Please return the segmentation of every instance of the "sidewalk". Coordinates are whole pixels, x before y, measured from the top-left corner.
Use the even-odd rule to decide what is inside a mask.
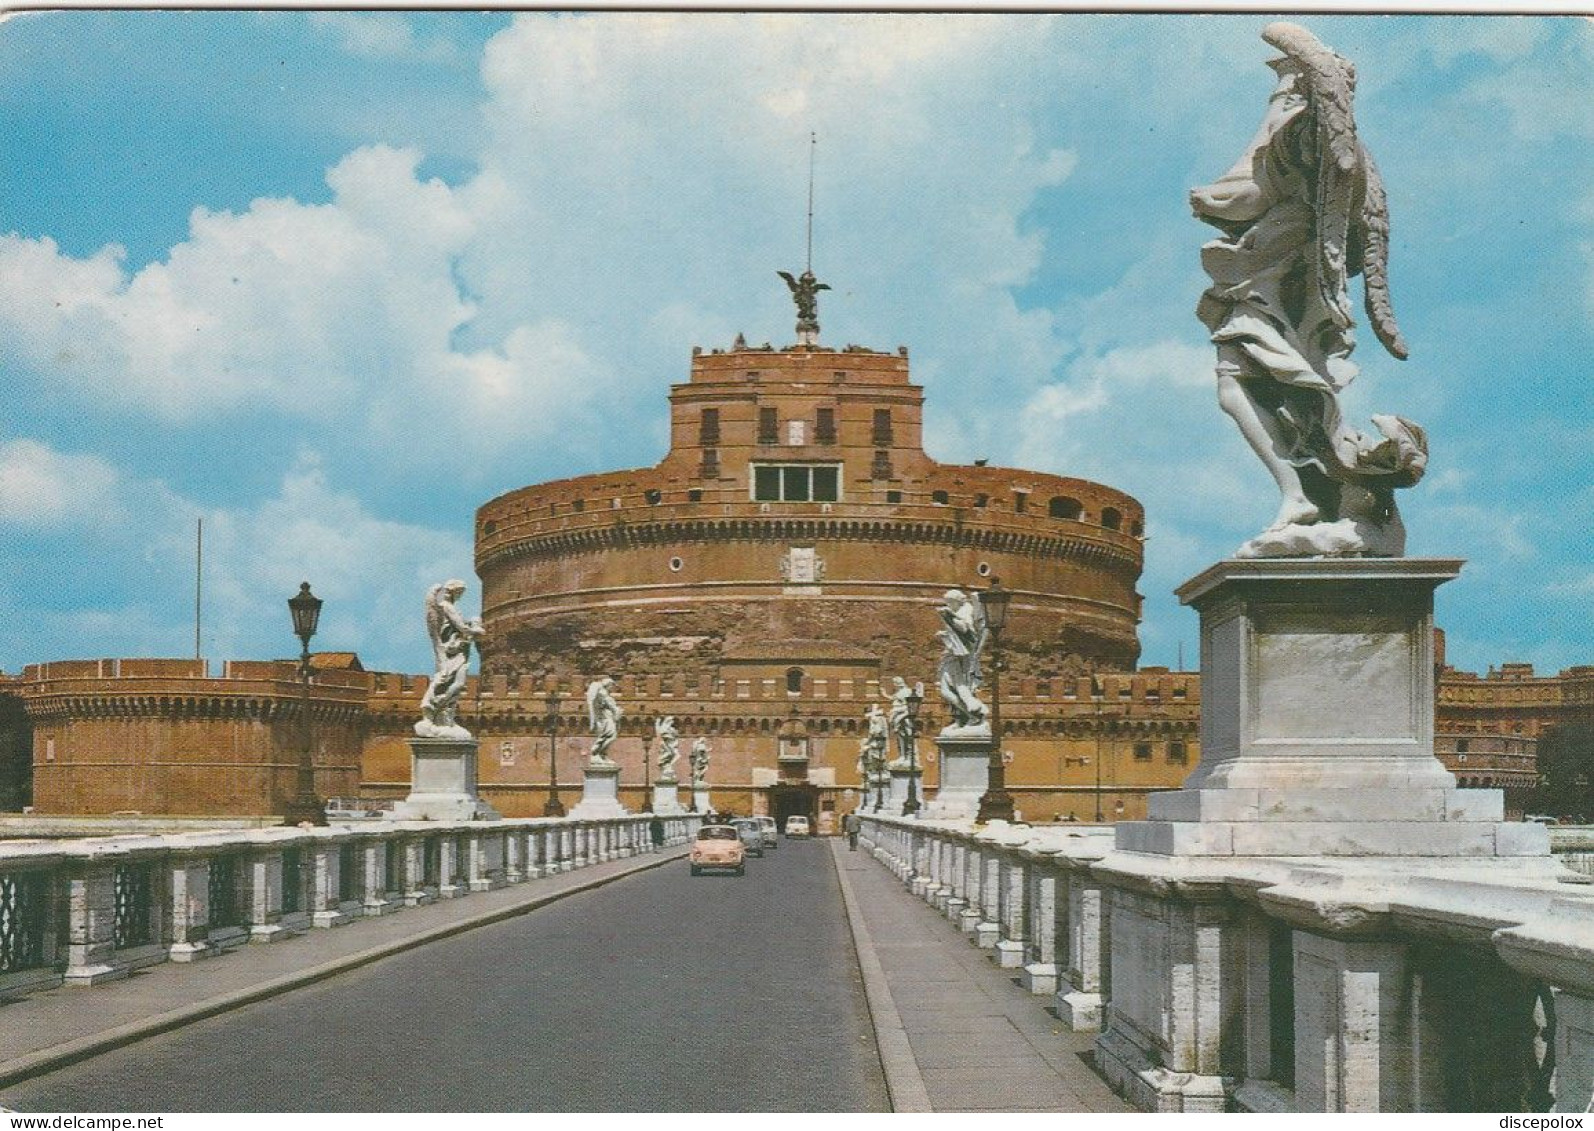
[[[426,943],[531,911],[545,904],[681,858],[689,848],[680,844],[657,853],[611,861],[486,892],[412,908],[330,929],[317,929],[279,943],[243,946],[190,964],[162,963],[121,980],[92,987],[59,987],[16,999],[0,999],[0,1087],[258,1000],[265,999]]]
[[[1093,1047],[1094,1035],[1069,1031],[1048,1010],[1048,998],[1028,993],[930,906],[915,897],[865,851],[849,852],[843,837],[830,842],[863,973],[894,1111],[983,1111],[1126,1112],[1134,1110],[1112,1093],[1086,1060]]]

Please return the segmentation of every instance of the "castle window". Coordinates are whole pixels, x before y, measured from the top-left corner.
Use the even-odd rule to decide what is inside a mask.
[[[495,520],[488,520],[483,527],[483,531],[485,535],[492,535],[497,530],[497,524]]]
[[[1051,499],[1049,503],[1049,514],[1052,518],[1068,520],[1078,520],[1081,516],[1083,509],[1082,504],[1076,499],[1064,496],[1058,496]]]
[[[800,419],[794,419],[787,422],[787,445],[792,446],[801,446],[807,443],[806,429],[807,421]]]
[[[720,442],[720,416],[718,408],[705,408],[702,412],[700,423],[699,445],[704,446],[714,446]]]
[[[702,501],[703,495],[702,489],[698,488],[689,488],[687,494],[689,503],[697,503]]]
[[[834,383],[842,383],[846,381],[847,375],[846,371],[833,371],[833,375],[832,378]]]
[[[584,500],[577,499],[572,502],[572,509],[576,512],[580,512],[584,511],[584,507],[585,505]]]
[[[779,442],[778,420],[777,410],[772,407],[758,409],[758,427],[757,442],[761,444],[774,444]]]
[[[948,492],[941,490],[932,491],[932,502],[938,505],[946,505],[950,502]]]
[[[834,408],[822,407],[817,410],[815,438],[816,443],[823,444],[834,444],[837,440],[835,413]]]
[[[979,493],[974,496],[974,506],[977,508],[985,508],[989,502],[989,495],[984,493]]]
[[[793,667],[786,671],[786,689],[789,694],[796,694],[801,693],[804,674],[801,668]]]
[[[646,501],[649,505],[657,505],[661,503],[662,499],[662,492],[658,489],[647,489],[644,493]]]
[[[901,503],[902,499],[902,492],[899,490],[888,490],[886,493],[886,501],[889,503]]]
[[[1122,513],[1115,508],[1109,507],[1102,509],[1101,522],[1104,527],[1114,530],[1120,530],[1122,523]]]
[[[754,464],[752,482],[753,501],[761,502],[836,502],[839,498],[839,465],[775,464]]]
[[[889,450],[876,450],[871,466],[871,477],[877,479],[888,479],[892,477],[892,465]]]
[[[1181,741],[1173,741],[1168,744],[1167,751],[1167,759],[1170,764],[1187,764],[1186,744]]]
[[[1014,491],[1014,513],[1025,513],[1027,505],[1028,491]]]
[[[889,444],[893,442],[893,429],[891,417],[891,409],[874,409],[873,424],[873,444]]]
[[[702,478],[717,478],[720,473],[720,468],[717,449],[710,448],[703,450],[700,474]]]
[[[1465,739],[1458,739],[1456,743],[1456,750],[1458,754],[1464,755],[1469,752],[1470,746],[1469,740]]]
[[[1133,745],[1133,759],[1138,762],[1148,762],[1152,760],[1152,747],[1150,743],[1138,742]]]

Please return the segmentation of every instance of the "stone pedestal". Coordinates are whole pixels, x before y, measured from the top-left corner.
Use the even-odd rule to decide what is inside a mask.
[[[390,820],[500,820],[502,815],[478,796],[477,760],[478,742],[472,739],[426,738],[414,737],[407,740],[412,756],[412,781],[410,794],[386,814]]]
[[[993,744],[988,725],[978,727],[946,728],[936,739],[939,756],[939,784],[936,796],[921,812],[926,819],[972,819],[977,815],[981,796],[987,791],[989,780],[989,761]]]
[[[908,784],[910,777],[919,778],[920,774],[916,772],[910,775],[906,766],[891,766],[889,770],[889,784],[886,804],[887,810],[892,816],[901,815],[908,795]],[[916,791],[922,806],[923,800],[921,780]]]
[[[621,805],[618,798],[619,765],[612,762],[588,762],[584,772],[584,783],[582,799],[569,811],[569,818],[584,819],[625,816],[628,812]]]
[[[1504,821],[1502,791],[1461,789],[1433,754],[1433,591],[1460,573],[1460,561],[1444,559],[1268,559],[1222,561],[1179,588],[1178,597],[1202,616],[1201,763],[1180,790],[1150,796],[1147,821],[1117,826],[1118,849],[1176,856],[1375,856],[1522,857],[1548,854],[1547,829]]]
[[[653,812],[660,815],[677,815],[686,811],[679,801],[679,787],[677,782],[658,782],[653,785]]]
[[[701,785],[693,788],[693,811],[701,814],[711,811],[712,807],[709,789]]]

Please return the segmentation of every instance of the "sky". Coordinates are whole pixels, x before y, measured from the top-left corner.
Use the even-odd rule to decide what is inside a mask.
[[[1197,617],[1171,591],[1263,528],[1278,504],[1272,483],[1215,401],[1211,346],[1194,314],[1206,228],[1189,215],[1187,190],[1225,172],[1251,138],[1272,85],[1264,15],[974,15],[68,11],[14,16],[0,25],[0,510],[0,670],[49,659],[193,655],[195,521],[206,531],[201,652],[212,661],[297,654],[285,602],[307,578],[326,602],[316,648],[357,651],[368,668],[419,672],[430,665],[419,609],[425,587],[450,576],[472,582],[473,510],[501,492],[548,479],[656,463],[667,447],[667,386],[686,380],[691,348],[792,339],[790,297],[774,272],[803,266],[811,132],[814,162],[814,258],[826,344],[910,349],[931,456],[1084,476],[1130,492],[1147,507],[1142,664],[1196,663]],[[1551,672],[1594,658],[1594,23],[1574,17],[1308,16],[1301,21],[1358,68],[1358,126],[1390,194],[1392,299],[1412,357],[1396,362],[1363,326],[1347,414],[1398,413],[1424,426],[1431,444],[1428,478],[1399,496],[1412,555],[1467,558],[1464,574],[1437,594],[1451,663],[1470,671],[1517,660]]]

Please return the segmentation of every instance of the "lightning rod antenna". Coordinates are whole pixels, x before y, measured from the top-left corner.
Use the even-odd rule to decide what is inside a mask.
[[[808,190],[807,237],[806,271],[811,273],[812,267],[812,255],[814,184],[814,175],[815,155],[817,144],[817,133],[811,130],[810,163],[810,174]]]

